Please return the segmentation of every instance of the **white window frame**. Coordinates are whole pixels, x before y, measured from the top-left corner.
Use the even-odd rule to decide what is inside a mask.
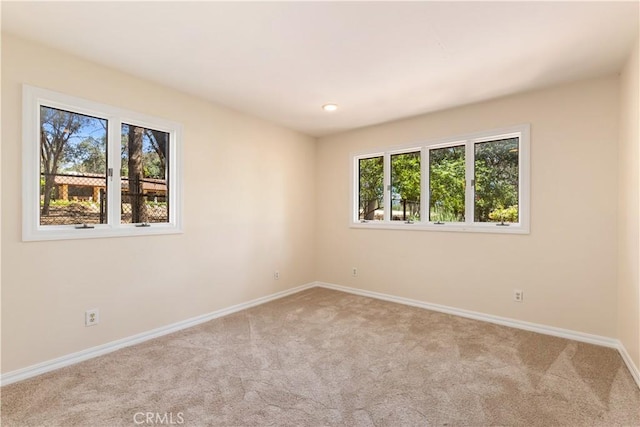
[[[24,84],[23,89],[23,177],[22,188],[23,210],[22,216],[23,222],[22,237],[23,241],[31,241],[139,236],[182,233],[182,209],[183,203],[182,192],[182,126],[174,122],[40,88]],[[107,224],[92,224],[93,228],[78,229],[76,225],[40,225],[40,106],[45,106],[108,120],[107,151],[107,166],[113,173],[108,178],[107,192]],[[121,199],[121,152],[121,131],[122,123],[130,124],[169,133],[168,161],[169,175],[169,223],[152,223],[144,227],[134,224],[121,223],[120,203]]]
[[[349,226],[353,228],[372,229],[389,229],[488,233],[509,234],[530,234],[530,123],[513,126],[451,137],[431,140],[383,149],[358,152],[351,155],[351,174],[352,178],[351,189],[350,217]],[[519,222],[502,225],[494,222],[474,222],[474,187],[473,189],[475,147],[475,143],[504,139],[519,137],[519,203],[518,210]],[[465,222],[447,222],[439,224],[429,220],[429,151],[432,149],[449,147],[458,145],[465,145]],[[408,222],[391,220],[390,155],[421,151],[421,212],[423,217],[420,221]],[[384,190],[383,194],[384,220],[363,221],[359,219],[359,160],[378,156],[384,156]]]

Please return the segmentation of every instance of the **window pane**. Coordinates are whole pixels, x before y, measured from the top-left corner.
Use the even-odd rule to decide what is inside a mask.
[[[517,223],[519,219],[518,205],[519,201],[519,137],[479,143],[475,143],[475,222],[494,222]]]
[[[169,133],[122,123],[121,135],[121,223],[161,223],[169,221],[168,155],[169,141]]]
[[[383,183],[384,177],[383,166],[384,162],[382,156],[359,160],[359,220],[384,220],[383,195]]]
[[[41,106],[40,115],[40,225],[98,224],[107,222],[106,196],[107,178],[107,124],[106,120],[77,113]]]
[[[465,222],[465,145],[459,145],[445,148],[433,149],[429,151],[429,189],[430,193],[429,220],[433,222]]]
[[[420,168],[421,157],[420,152],[413,152],[411,153],[396,154],[391,156],[391,184],[392,212],[391,219],[402,221],[420,221],[421,166]]]

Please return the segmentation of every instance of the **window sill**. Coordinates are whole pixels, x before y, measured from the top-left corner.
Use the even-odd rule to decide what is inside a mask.
[[[440,224],[415,222],[410,224],[400,221],[371,221],[366,223],[356,222],[351,222],[350,228],[361,229],[401,230],[453,232],[487,233],[500,234],[530,234],[530,230],[522,224],[511,224],[507,226],[501,226],[495,223],[485,224],[458,224],[450,223]]]
[[[23,230],[22,240],[26,242],[33,241],[68,240],[99,238],[125,237],[158,235],[183,234],[182,228],[172,224],[153,224],[148,227],[136,227],[136,225],[122,225],[116,228],[106,225],[100,225],[96,224],[95,228],[81,229],[76,229],[75,226],[54,226],[38,227],[34,230]]]

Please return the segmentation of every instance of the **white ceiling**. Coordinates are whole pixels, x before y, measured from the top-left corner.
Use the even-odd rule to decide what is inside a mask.
[[[2,30],[44,43],[106,65],[208,99],[213,102],[272,121],[315,137],[560,83],[618,72],[638,35],[638,2],[252,2],[2,2]],[[332,114],[321,111],[321,105],[330,102],[339,103],[340,109]]]

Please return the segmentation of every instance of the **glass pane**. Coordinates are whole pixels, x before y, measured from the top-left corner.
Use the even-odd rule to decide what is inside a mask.
[[[107,184],[107,120],[49,107],[40,106],[40,225],[98,224],[107,222],[106,192]]]
[[[359,220],[384,220],[383,195],[383,182],[384,178],[383,167],[384,162],[383,156],[359,160]]]
[[[429,189],[430,193],[429,220],[433,222],[465,222],[465,145],[460,145],[429,150]]]
[[[519,137],[479,143],[475,143],[475,206],[474,221],[479,222],[494,222],[515,223],[519,221],[518,205],[519,201]]]
[[[169,133],[123,123],[121,131],[121,223],[161,223],[169,221],[168,158],[169,138]]]
[[[391,156],[391,184],[392,212],[391,219],[401,221],[420,221],[421,169],[420,164],[421,160],[421,156],[420,152],[397,154]]]

